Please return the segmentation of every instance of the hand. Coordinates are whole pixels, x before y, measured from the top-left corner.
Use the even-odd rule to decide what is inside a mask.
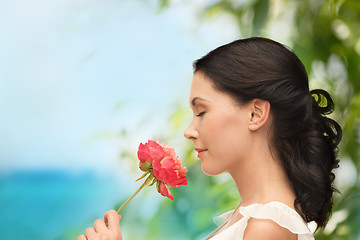
[[[94,222],[94,228],[89,227],[85,231],[85,235],[82,235],[78,236],[77,240],[122,240],[122,236],[119,223],[121,217],[115,210],[111,210],[104,214],[104,219],[105,220],[99,219]]]

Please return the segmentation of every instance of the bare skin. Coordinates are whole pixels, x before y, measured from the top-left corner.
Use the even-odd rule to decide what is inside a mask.
[[[121,217],[115,210],[111,210],[104,214],[104,220],[100,219],[99,219],[94,222],[94,228],[89,227],[85,230],[85,234],[83,235],[78,236],[77,240],[122,240],[122,236],[119,223]]]

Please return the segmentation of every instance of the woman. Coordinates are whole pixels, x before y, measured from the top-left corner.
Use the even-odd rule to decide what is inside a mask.
[[[265,38],[251,38],[232,42],[214,50],[194,63],[194,76],[191,87],[190,102],[194,117],[184,136],[193,141],[204,172],[209,175],[215,175],[226,172],[234,179],[241,197],[241,202],[236,210],[224,214],[225,222],[207,239],[216,240],[222,239],[309,240],[314,239],[306,223],[315,221],[318,228],[326,225],[332,209],[333,184],[334,176],[332,170],[338,166],[337,154],[337,146],[341,138],[341,128],[335,121],[324,116],[332,112],[334,106],[329,94],[323,90],[315,90],[309,91],[307,74],[303,65],[296,55],[279,43]],[[88,239],[107,232],[114,233],[113,237],[103,239],[121,239],[121,232],[119,226],[119,218],[114,211],[109,211],[105,217],[109,223],[109,228],[105,227],[104,221],[98,219],[95,223],[95,229],[89,228],[85,233]],[[85,236],[79,236],[78,240],[86,239]]]

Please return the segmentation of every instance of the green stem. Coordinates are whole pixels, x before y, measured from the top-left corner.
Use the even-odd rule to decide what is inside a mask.
[[[129,197],[130,198],[126,200],[120,207],[117,211],[117,213],[121,213],[120,212],[127,204],[128,203],[135,197],[140,190],[151,182],[153,178],[153,176],[151,173],[146,180],[144,182],[136,191],[133,195]]]

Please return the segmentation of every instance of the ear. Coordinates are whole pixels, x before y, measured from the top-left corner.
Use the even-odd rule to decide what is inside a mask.
[[[260,99],[254,99],[250,102],[249,107],[250,112],[249,125],[249,130],[251,131],[255,131],[261,128],[268,120],[270,112],[270,104],[268,101]]]

